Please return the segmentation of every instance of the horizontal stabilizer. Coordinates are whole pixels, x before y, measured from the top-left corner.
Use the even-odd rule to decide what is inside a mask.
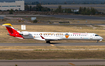
[[[13,26],[9,23],[4,23],[6,24],[2,24],[2,26],[8,26],[12,27]]]

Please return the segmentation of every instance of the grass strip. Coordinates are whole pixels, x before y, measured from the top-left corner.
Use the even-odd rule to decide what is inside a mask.
[[[79,51],[80,50],[76,51],[0,51],[0,59],[6,59],[10,60],[15,59],[105,59],[105,51],[104,50],[100,50],[94,51],[96,50],[92,51],[93,50],[89,51],[91,50]]]
[[[105,46],[0,46],[0,49],[8,49],[6,50],[11,49],[27,49],[40,50],[74,50],[72,49],[77,50],[82,50],[80,49],[87,50],[93,50],[91,49],[95,50],[93,49],[101,50],[105,50]]]

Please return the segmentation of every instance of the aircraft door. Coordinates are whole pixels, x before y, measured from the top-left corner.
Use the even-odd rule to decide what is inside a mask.
[[[90,35],[90,39],[93,39],[95,37],[92,35]]]

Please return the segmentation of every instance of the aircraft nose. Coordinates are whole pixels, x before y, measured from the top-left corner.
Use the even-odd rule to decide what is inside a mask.
[[[102,36],[101,39],[103,39]]]
[[[100,39],[103,39],[101,36]]]
[[[100,40],[101,42],[103,38],[100,36]]]

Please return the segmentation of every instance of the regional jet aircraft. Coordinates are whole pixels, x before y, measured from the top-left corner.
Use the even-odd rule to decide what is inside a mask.
[[[5,26],[9,33],[8,35],[22,39],[34,39],[39,40],[46,41],[46,43],[50,43],[50,41],[63,40],[69,39],[70,40],[96,40],[98,43],[98,41],[102,41],[103,38],[100,36],[94,33],[78,33],[64,32],[35,32],[21,31],[23,32],[18,31],[12,27],[13,26],[9,23],[5,23],[7,24],[3,24],[2,26]]]

